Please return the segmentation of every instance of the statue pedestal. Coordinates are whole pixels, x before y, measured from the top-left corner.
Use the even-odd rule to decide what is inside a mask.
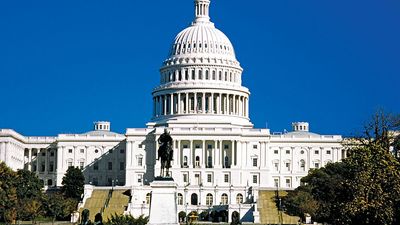
[[[178,219],[177,208],[177,187],[175,183],[172,178],[157,178],[149,185],[152,187],[150,208],[149,225],[179,225]]]

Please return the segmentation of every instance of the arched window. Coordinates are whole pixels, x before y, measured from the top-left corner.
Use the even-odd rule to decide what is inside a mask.
[[[222,80],[222,71],[219,71],[219,80]]]
[[[193,193],[191,196],[191,205],[197,205],[198,203],[198,198],[197,194]]]
[[[185,71],[185,80],[189,80],[189,74],[187,68]]]
[[[216,71],[214,69],[212,72],[212,79],[215,80],[216,78]]]
[[[195,165],[196,167],[200,167],[200,157],[198,156],[196,156],[195,161]]]
[[[205,72],[205,79],[208,80],[209,80],[209,71],[207,69]]]
[[[213,204],[213,195],[210,193],[209,192],[206,196],[206,205],[208,206],[212,206]]]
[[[178,78],[180,82],[182,79],[182,72],[180,71],[178,72],[179,76]]]
[[[202,74],[202,70],[199,70],[198,73],[198,79],[201,80],[203,79]]]
[[[150,204],[151,195],[152,194],[148,193],[146,195],[146,204]]]
[[[192,78],[190,79],[195,80],[195,71],[196,70],[192,69]]]
[[[236,199],[236,203],[239,204],[243,203],[243,195],[239,193],[238,195],[237,193]]]
[[[227,205],[228,203],[228,196],[225,192],[223,195],[222,193],[221,200],[221,204],[223,205]]]
[[[301,159],[300,162],[300,169],[301,171],[305,171],[305,160]]]
[[[179,205],[183,205],[183,195],[180,193],[178,193],[177,198],[177,204]]]
[[[188,158],[189,157],[185,156],[183,158],[183,166],[186,167],[188,166]]]

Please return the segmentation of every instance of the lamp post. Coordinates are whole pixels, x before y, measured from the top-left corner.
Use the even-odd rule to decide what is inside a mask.
[[[186,213],[185,218],[185,223],[188,224],[188,217],[187,210],[188,204],[186,201],[185,208],[185,215]]]

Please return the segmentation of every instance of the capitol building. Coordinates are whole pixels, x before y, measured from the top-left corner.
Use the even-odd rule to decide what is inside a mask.
[[[255,129],[249,117],[249,104],[250,90],[242,85],[242,75],[243,69],[236,57],[234,47],[226,35],[215,27],[209,16],[210,0],[195,0],[194,19],[190,26],[178,33],[171,45],[168,56],[161,65],[158,85],[152,90],[152,117],[144,128],[128,128],[124,134],[112,132],[112,124],[107,121],[98,121],[94,123],[92,131],[79,134],[60,134],[54,137],[42,137],[25,136],[11,129],[0,129],[0,159],[13,169],[27,169],[36,172],[47,188],[55,188],[61,186],[62,178],[70,166],[81,168],[86,178],[85,194],[82,204],[82,208],[95,191],[112,188],[116,190],[128,190],[131,195],[123,212],[136,216],[149,213],[150,184],[160,173],[160,163],[157,159],[158,139],[166,128],[173,139],[174,154],[170,173],[177,185],[177,196],[178,212],[203,211],[215,207],[225,210],[230,214],[235,211],[240,212],[243,221],[259,222],[257,203],[260,190],[290,190],[299,186],[301,178],[307,175],[309,169],[322,167],[328,163],[340,161],[347,155],[341,144],[342,135],[322,135],[311,132],[311,126],[306,122],[293,122],[291,132],[274,133],[267,129]]]

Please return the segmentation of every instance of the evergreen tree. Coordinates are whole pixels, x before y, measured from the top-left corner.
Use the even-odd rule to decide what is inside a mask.
[[[79,168],[71,167],[69,167],[64,177],[63,177],[61,190],[65,197],[74,199],[78,201],[80,201],[82,196],[84,192],[84,188],[85,180],[84,176],[82,172]]]

